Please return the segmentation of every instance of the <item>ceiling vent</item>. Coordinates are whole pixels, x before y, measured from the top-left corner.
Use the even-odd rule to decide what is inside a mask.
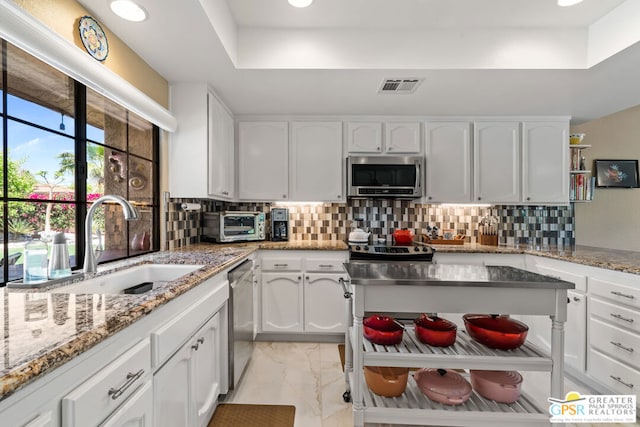
[[[378,93],[393,93],[397,94],[404,93],[409,94],[414,92],[419,85],[424,79],[422,78],[404,78],[402,79],[387,79],[383,80],[378,90]]]

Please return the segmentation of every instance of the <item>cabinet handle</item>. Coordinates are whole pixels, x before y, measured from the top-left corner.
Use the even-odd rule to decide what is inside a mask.
[[[532,199],[529,197],[527,197],[526,200],[529,201]]]
[[[610,341],[611,344],[619,348],[631,353],[635,351],[634,350],[632,347],[627,347],[623,345],[619,342]]]
[[[379,146],[377,147],[376,148],[377,151],[381,151],[381,147]]]
[[[198,351],[199,347],[199,344],[197,343],[191,346],[191,347],[194,351]]]
[[[611,294],[622,297],[630,299],[634,299],[635,298],[634,295],[625,294],[617,291],[610,291]]]
[[[621,320],[631,323],[635,322],[634,321],[634,319],[630,318],[623,317],[622,315],[618,314],[610,313],[611,316],[617,319]]]
[[[205,340],[204,337],[201,337],[197,339],[197,342],[201,344],[203,344]]]
[[[432,196],[428,196],[428,200],[431,200],[432,198]]]
[[[331,264],[319,264],[319,267],[322,268],[331,268],[334,266]]]
[[[298,280],[299,282],[302,278],[302,276],[298,276]]]
[[[610,375],[610,378],[624,385],[629,388],[633,388],[635,384],[631,383],[627,383],[622,380],[621,377],[617,376]]]
[[[285,194],[284,193],[282,197],[284,198],[282,199],[285,199],[287,198],[287,195]]]
[[[274,267],[279,268],[284,268],[288,266],[288,264],[284,263],[286,264],[274,264]]]
[[[337,195],[337,198],[340,199],[341,197],[341,195]]]
[[[137,380],[143,375],[144,371],[143,369],[138,370],[135,374],[131,372],[127,373],[125,383],[118,388],[111,388],[108,390],[108,394],[114,401],[118,398]]]
[[[481,197],[478,197],[477,200],[481,200]]]
[[[309,281],[310,279],[310,277],[308,276],[306,276],[306,280]]]
[[[573,299],[575,302],[579,302],[581,299],[578,297],[574,296]]]
[[[388,147],[387,151],[392,151],[393,149],[393,147]]]

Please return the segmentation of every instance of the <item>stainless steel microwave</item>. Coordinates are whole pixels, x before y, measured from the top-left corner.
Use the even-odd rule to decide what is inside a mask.
[[[414,156],[381,156],[371,157],[349,156],[347,160],[347,197],[372,198],[418,198],[423,196],[423,168],[424,162],[422,157]]]
[[[203,216],[203,234],[204,240],[218,242],[254,241],[265,239],[265,214],[261,212],[235,211],[223,211],[221,212],[205,212]]]

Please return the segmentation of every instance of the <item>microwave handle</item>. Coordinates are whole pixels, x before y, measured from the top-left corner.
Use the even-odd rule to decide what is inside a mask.
[[[419,161],[416,161],[415,163],[417,171],[416,178],[416,188],[421,188],[421,166]]]

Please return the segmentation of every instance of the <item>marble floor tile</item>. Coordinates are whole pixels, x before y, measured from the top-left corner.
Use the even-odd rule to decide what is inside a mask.
[[[295,405],[296,410],[294,427],[353,427],[351,404],[343,402],[342,395],[345,390],[345,382],[336,343],[326,343],[256,342],[253,355],[237,389],[226,396],[225,403],[270,404]],[[549,373],[524,372],[523,390],[543,407],[548,407],[547,399],[549,392]],[[565,391],[576,391],[582,394],[598,394],[566,378],[565,383]],[[631,427],[639,424],[579,424],[574,426],[567,423],[567,427]],[[391,427],[391,425],[367,424],[367,427]]]

